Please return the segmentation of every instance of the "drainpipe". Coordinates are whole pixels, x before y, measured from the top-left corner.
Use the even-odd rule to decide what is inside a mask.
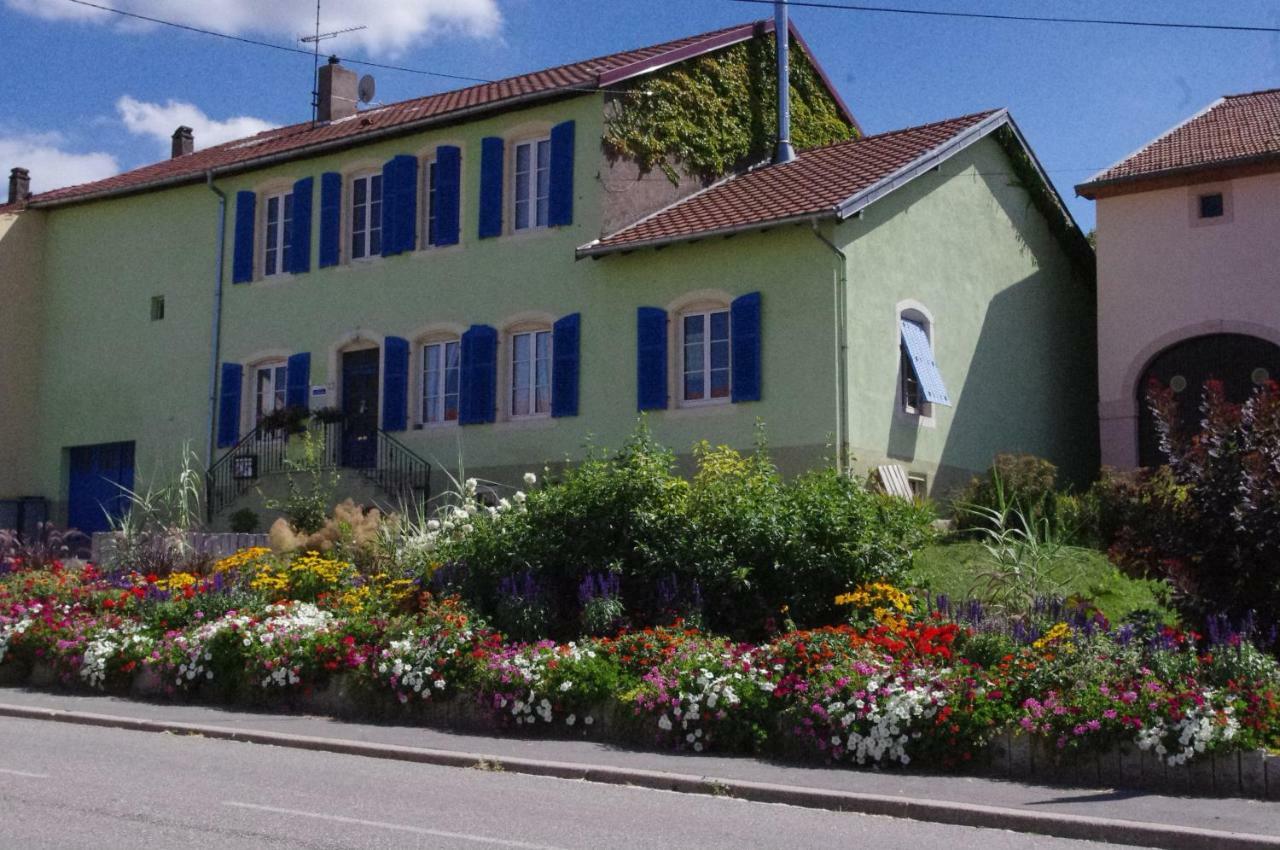
[[[778,114],[778,140],[774,160],[775,165],[793,161],[796,157],[790,138],[789,47],[789,12],[787,0],[778,0],[775,4],[775,35],[777,62]]]
[[[225,245],[225,228],[227,195],[214,184],[212,171],[207,171],[206,176],[206,186],[218,196],[218,218],[216,230],[217,252],[213,306],[211,326],[211,340],[208,391],[208,416],[207,420],[206,469],[211,467],[214,461],[217,399],[218,363],[220,355],[221,322],[222,310]]]
[[[834,298],[836,310],[836,394],[837,400],[836,423],[837,458],[838,469],[842,472],[848,472],[850,468],[849,448],[848,405],[848,340],[847,321],[848,259],[846,254],[821,232],[819,221],[816,217],[811,223],[813,235],[834,253],[837,259]]]

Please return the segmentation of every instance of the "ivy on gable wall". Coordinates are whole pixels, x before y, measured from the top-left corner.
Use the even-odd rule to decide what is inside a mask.
[[[771,155],[776,141],[776,56],[773,38],[756,38],[713,54],[693,59],[634,82],[629,92],[613,96],[606,108],[604,144],[609,156],[631,158],[645,172],[660,168],[673,183],[679,183],[680,171],[708,182],[734,169],[765,160]],[[813,67],[793,40],[790,54],[792,141],[798,150],[853,139],[858,133],[845,119]]]

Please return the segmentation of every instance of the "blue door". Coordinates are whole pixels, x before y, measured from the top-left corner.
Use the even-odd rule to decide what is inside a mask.
[[[379,349],[365,349],[343,353],[342,364],[342,406],[344,417],[342,448],[342,466],[356,468],[369,468],[375,465],[376,458],[379,398]]]
[[[122,442],[75,447],[69,449],[68,526],[87,534],[109,530],[111,518],[120,518],[128,507],[128,500],[122,488],[132,488],[134,484],[134,442]]]

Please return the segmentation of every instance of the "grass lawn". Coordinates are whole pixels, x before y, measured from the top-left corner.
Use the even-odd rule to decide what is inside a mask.
[[[1114,624],[1132,612],[1143,609],[1160,611],[1169,622],[1175,617],[1164,603],[1163,587],[1159,582],[1133,579],[1124,575],[1099,551],[1087,549],[1070,549],[1063,557],[1059,575],[1070,578],[1064,595],[1082,597],[1096,604]],[[922,590],[946,594],[954,600],[961,600],[972,596],[982,599],[983,582],[979,577],[986,569],[987,554],[980,543],[969,540],[950,540],[925,548],[916,557],[911,576],[912,585]]]

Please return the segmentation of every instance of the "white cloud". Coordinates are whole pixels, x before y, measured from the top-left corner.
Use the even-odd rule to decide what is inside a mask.
[[[322,45],[322,49],[341,54],[356,47],[370,53],[394,56],[415,43],[444,35],[458,35],[480,39],[496,37],[503,23],[497,0],[326,0],[322,12],[322,31],[333,31],[356,26],[367,27],[359,32],[348,33]],[[203,0],[175,3],[170,0],[115,0],[109,5],[122,10],[230,34],[256,33],[275,36],[279,41],[294,44],[299,35],[314,31],[314,5],[296,0]],[[89,7],[58,0],[4,0],[10,8],[46,19],[81,21],[138,29],[140,22]],[[156,25],[141,24],[142,29]]]
[[[0,128],[0,167],[6,180],[11,167],[24,167],[30,171],[32,192],[39,192],[94,181],[117,173],[121,170],[114,156],[101,152],[77,153],[66,150],[66,139],[57,133],[5,133]],[[8,199],[0,196],[0,204]]]
[[[195,105],[170,99],[163,104],[140,101],[126,94],[117,100],[116,107],[121,120],[128,131],[136,135],[150,136],[160,142],[164,152],[168,153],[173,133],[178,126],[187,126],[193,129],[196,149],[206,148],[226,142],[251,136],[274,127],[272,123],[250,116],[239,116],[220,121],[211,118]]]

